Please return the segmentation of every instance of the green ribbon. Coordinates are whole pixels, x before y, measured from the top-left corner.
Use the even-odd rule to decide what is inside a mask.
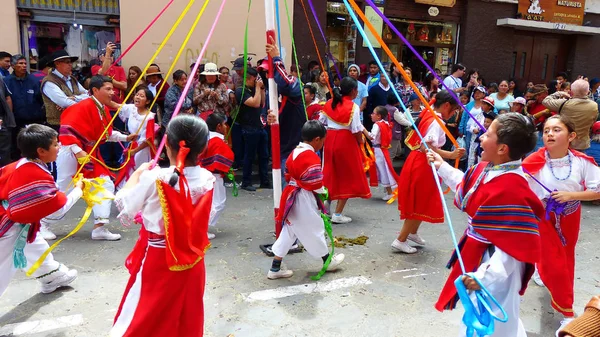
[[[290,35],[292,43],[292,48],[293,54],[297,69],[298,75],[300,71],[300,68],[297,55],[295,42],[293,33],[292,24],[287,1],[284,1],[285,5],[286,13]],[[304,94],[303,84],[299,76],[297,78],[301,87],[301,98],[303,103],[303,107],[307,121],[309,119],[306,108],[306,104]]]
[[[233,189],[232,193],[234,197],[237,197],[238,195],[238,188],[232,168],[230,168],[230,169],[226,175],[228,179],[232,181],[233,185]]]
[[[321,217],[324,223],[325,230],[331,241],[331,251],[320,272],[316,275],[311,277],[312,280],[317,281],[325,274],[334,254],[335,247],[334,244],[334,237],[332,231],[332,227],[331,220],[327,214],[321,213]]]
[[[252,1],[253,0],[249,0],[248,5],[247,15],[245,27],[244,40],[244,61],[243,76],[242,91],[240,99],[243,100],[246,88],[246,84],[248,64],[248,42],[249,22],[250,12]],[[238,105],[234,111],[230,114],[233,115],[233,120],[232,127],[237,119],[240,105],[244,102],[238,102]],[[226,139],[229,139],[231,132],[233,127],[229,129]],[[235,187],[235,180],[234,185]]]

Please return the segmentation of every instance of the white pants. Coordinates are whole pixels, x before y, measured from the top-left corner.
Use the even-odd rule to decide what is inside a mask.
[[[212,204],[209,223],[210,227],[216,226],[219,218],[225,208],[226,196],[226,189],[224,185],[224,180],[220,174],[213,174],[216,180],[214,186]]]
[[[381,148],[374,148],[376,163],[377,172],[379,184],[384,187],[396,187],[397,183],[391,171],[393,168],[389,167],[382,151],[387,151],[387,149],[382,150]]]
[[[60,191],[67,194],[73,187],[72,185],[69,189],[69,186],[73,177],[77,171],[78,165],[77,159],[73,153],[70,146],[61,146],[57,158],[57,184]],[[101,204],[93,206],[93,211],[95,220],[94,224],[105,224],[109,223],[109,220],[111,208],[111,200],[104,200]],[[110,178],[106,176],[102,176],[105,180],[103,186],[109,193],[113,194],[115,190],[114,184]],[[96,163],[95,165],[100,165]]]
[[[13,261],[13,253],[15,245],[21,229],[21,225],[13,225],[0,239],[0,296],[4,293],[16,271]],[[49,247],[48,243],[44,240],[38,232],[33,242],[25,244],[24,252],[27,262],[27,266],[25,270],[29,269]],[[38,277],[55,270],[59,268],[60,264],[54,260],[53,255],[49,253],[39,268],[33,273],[32,277]]]
[[[290,211],[286,222],[283,226],[282,231],[272,247],[273,253],[279,257],[285,257],[297,239],[299,240],[310,255],[316,258],[321,258],[329,253],[324,234],[325,234],[324,224],[320,214],[315,197],[312,192],[305,190],[301,190],[298,194],[296,201]]]

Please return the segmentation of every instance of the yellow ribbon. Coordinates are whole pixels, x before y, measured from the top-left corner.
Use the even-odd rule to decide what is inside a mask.
[[[398,188],[394,189],[394,190],[392,194],[392,196],[387,202],[387,204],[392,204],[398,197]]]
[[[103,185],[106,180],[105,178],[84,179],[82,174],[78,174],[76,181],[84,180],[84,183],[82,199],[86,202],[87,208],[82,218],[76,227],[66,236],[57,241],[45,251],[26,273],[27,276],[31,276],[41,265],[46,258],[61,242],[77,233],[87,221],[92,211],[92,207],[100,204],[104,201],[114,199],[114,195],[106,190]]]
[[[179,25],[183,18],[194,4],[195,0],[190,0],[168,33],[144,68],[138,79],[134,84],[133,87],[136,88],[144,77],[148,69],[162,50]],[[92,148],[92,150],[88,152],[88,156],[90,156],[100,144],[100,140],[107,134],[108,130],[118,116],[123,106],[121,105],[105,128],[101,136],[96,142]],[[125,96],[124,102],[128,101],[132,94],[134,90],[132,90]],[[80,167],[74,176],[77,176],[82,170],[83,166]],[[73,183],[74,179],[70,182]]]

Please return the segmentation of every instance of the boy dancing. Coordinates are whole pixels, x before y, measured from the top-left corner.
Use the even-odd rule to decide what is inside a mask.
[[[40,225],[46,225],[60,220],[82,195],[83,182],[79,181],[67,196],[58,190],[51,174],[46,165],[55,161],[59,150],[56,131],[49,127],[37,124],[31,124],[22,130],[17,137],[17,144],[24,158],[0,169],[0,295],[4,292],[17,269],[29,269],[49,247],[39,232]],[[51,252],[32,276],[41,283],[41,293],[51,293],[60,287],[68,285],[76,279],[78,272],[55,261]]]
[[[434,162],[440,176],[446,184],[456,191],[455,205],[469,215],[469,225],[459,244],[466,272],[472,272],[505,309],[508,319],[505,323],[497,322],[493,336],[526,337],[526,332],[519,317],[520,295],[524,294],[529,280],[534,272],[534,265],[540,261],[541,243],[538,225],[544,214],[544,206],[530,189],[524,175],[520,158],[534,148],[537,140],[534,123],[529,118],[517,113],[505,113],[494,120],[485,134],[481,136],[482,162],[468,170],[466,174],[453,168],[435,153],[428,153],[428,159]],[[453,309],[458,301],[458,297],[454,282],[462,273],[455,252],[447,266],[452,269],[435,307],[439,311]],[[468,290],[476,291],[481,288],[474,279],[463,275],[463,282]],[[494,308],[494,312],[497,316],[502,317],[498,308]],[[465,336],[467,326],[463,326],[461,336]],[[475,301],[475,293],[470,293],[471,300]]]
[[[303,142],[296,147],[287,159],[285,179],[288,183],[282,194],[277,220],[282,230],[272,248],[274,255],[272,266],[267,275],[268,279],[288,278],[293,275],[293,270],[281,270],[281,262],[297,239],[301,242],[309,254],[316,258],[322,258],[324,264],[330,258],[326,241],[324,225],[321,215],[324,210],[323,205],[318,195],[326,193],[323,183],[323,176],[320,159],[315,152],[321,150],[323,146],[327,130],[319,121],[311,120],[302,126],[301,134]],[[326,271],[334,271],[344,260],[344,254],[339,254],[332,257]]]

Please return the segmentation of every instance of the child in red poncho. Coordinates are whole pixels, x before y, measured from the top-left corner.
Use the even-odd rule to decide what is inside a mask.
[[[225,115],[221,113],[213,113],[208,116],[206,121],[209,131],[209,141],[206,149],[199,157],[200,165],[212,173],[215,178],[215,186],[214,190],[209,228],[216,226],[219,218],[225,208],[226,196],[226,189],[224,183],[224,177],[229,171],[233,163],[234,158],[234,154],[230,147],[225,143],[224,138],[227,133],[228,127],[226,123],[227,119]],[[208,232],[208,237],[212,240],[216,234]]]
[[[49,127],[37,124],[31,124],[21,131],[17,138],[18,147],[25,158],[1,168],[0,175],[0,296],[4,292],[17,269],[28,270],[50,246],[39,232],[41,224],[47,225],[59,221],[82,195],[83,182],[76,183],[74,188],[67,196],[58,190],[51,174],[48,170],[46,164],[55,162],[59,147],[56,131]],[[49,293],[74,281],[77,276],[77,271],[66,267],[55,260],[50,252],[39,268],[31,275],[40,281],[42,293]]]
[[[304,124],[301,132],[303,142],[298,145],[286,160],[286,173],[285,178],[288,183],[283,192],[280,202],[279,212],[277,216],[278,226],[281,230],[276,241],[272,246],[272,250],[275,256],[267,276],[269,279],[288,278],[293,275],[293,271],[281,269],[281,262],[298,239],[301,242],[308,253],[315,258],[322,258],[324,265],[330,256],[325,238],[325,228],[321,214],[325,210],[318,194],[326,193],[323,187],[323,176],[320,159],[315,152],[322,148],[326,138],[327,130],[319,121],[309,121]],[[325,271],[335,270],[344,260],[344,254],[333,255]]]
[[[535,126],[530,118],[517,113],[507,113],[499,116],[491,125],[485,134],[481,136],[482,162],[472,167],[465,173],[452,167],[437,154],[430,152],[428,156],[430,161],[434,162],[440,176],[449,187],[456,191],[455,205],[469,216],[468,226],[459,243],[459,247],[466,273],[473,273],[505,310],[508,318],[507,322],[495,321],[495,330],[491,337],[526,337],[526,331],[519,317],[519,310],[521,298],[534,271],[534,264],[539,262],[542,251],[540,237],[542,230],[538,225],[544,213],[544,206],[530,189],[519,159],[534,148],[537,140]],[[457,305],[458,297],[454,281],[463,274],[455,251],[448,265],[451,271],[434,308],[440,311],[453,309]],[[470,277],[463,276],[463,282],[468,290],[479,290],[479,284]],[[498,317],[502,317],[499,308],[493,307],[494,314]],[[463,323],[460,336],[466,336],[466,327]],[[470,299],[475,302],[475,293],[471,292]]]

